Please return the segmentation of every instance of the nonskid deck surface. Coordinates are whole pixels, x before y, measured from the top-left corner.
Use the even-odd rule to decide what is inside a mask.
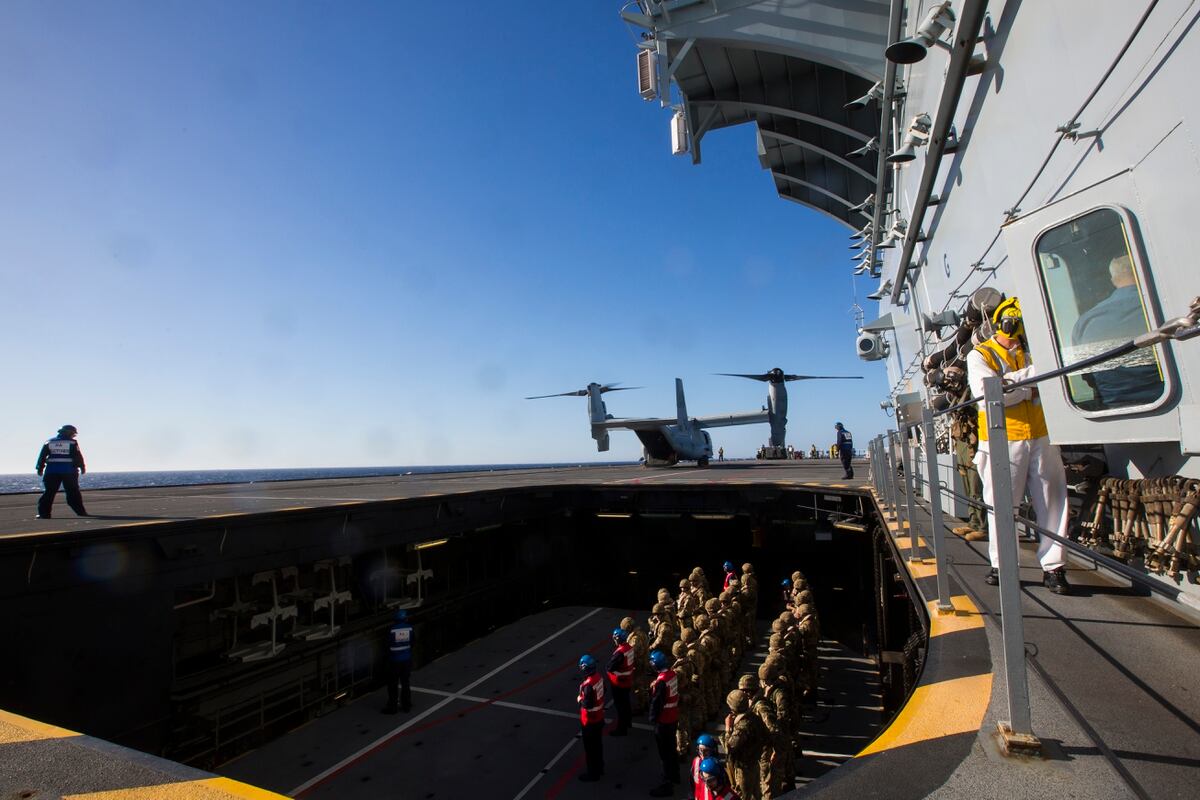
[[[55,516],[48,520],[35,520],[37,493],[0,495],[0,539],[134,527],[226,516],[438,496],[489,490],[572,485],[616,486],[772,483],[778,482],[819,484],[824,487],[861,489],[865,484],[866,462],[856,462],[857,480],[843,480],[839,463],[828,459],[778,462],[766,461],[715,462],[705,469],[687,464],[670,468],[616,467],[579,467],[461,473],[436,473],[396,476],[146,488],[88,490],[85,477],[81,482],[90,518],[74,517],[61,493],[54,506]]]
[[[564,607],[527,617],[413,672],[413,711],[395,716],[380,714],[385,694],[378,690],[218,769],[222,774],[299,798],[455,798],[479,796],[506,798],[583,798],[643,795],[658,782],[659,766],[647,718],[635,717],[635,728],[627,738],[604,738],[605,778],[597,784],[581,784],[577,779],[584,762],[577,717],[575,664],[584,651],[603,661],[611,649],[610,631],[624,615],[644,618],[647,613],[605,608]],[[822,747],[801,766],[800,783],[825,773],[849,757],[869,739],[880,721],[874,678],[843,666],[865,668],[870,663],[832,642],[822,643],[822,702],[803,724],[807,740]],[[764,653],[747,654],[741,671],[754,669]],[[686,767],[680,767],[684,783],[677,796],[691,796]]]

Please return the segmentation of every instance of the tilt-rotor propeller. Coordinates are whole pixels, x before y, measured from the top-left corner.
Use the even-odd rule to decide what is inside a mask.
[[[572,391],[560,393],[537,396],[526,397],[523,399],[540,399],[563,396],[588,396],[590,387],[597,387],[600,394],[612,391],[628,390],[639,389],[644,387],[623,387],[618,383],[614,383],[601,385],[597,384],[589,384],[588,388]]]

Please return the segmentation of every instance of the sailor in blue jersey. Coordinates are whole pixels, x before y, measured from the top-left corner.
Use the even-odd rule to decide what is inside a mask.
[[[854,479],[854,473],[851,461],[853,457],[854,449],[852,435],[848,430],[846,430],[841,422],[837,422],[834,427],[837,432],[837,438],[836,445],[838,449],[838,453],[844,470],[844,479]]]
[[[411,688],[410,684],[413,636],[413,627],[408,620],[407,610],[401,609],[396,611],[395,620],[388,633],[388,648],[386,672],[388,695],[388,702],[381,712],[389,714],[397,713],[397,700],[399,695],[399,710],[406,712],[411,709]]]
[[[78,516],[89,516],[84,506],[79,486],[79,475],[86,473],[86,467],[79,447],[75,439],[78,430],[72,425],[63,425],[56,436],[46,441],[39,454],[36,465],[36,473],[43,478],[45,489],[38,502],[37,518],[44,519],[51,518],[52,506],[60,486],[65,489],[68,504]]]

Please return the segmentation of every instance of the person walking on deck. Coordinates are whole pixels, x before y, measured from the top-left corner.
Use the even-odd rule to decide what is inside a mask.
[[[45,490],[39,499],[37,507],[37,519],[49,519],[52,515],[52,506],[60,486],[64,488],[69,507],[79,516],[85,517],[89,515],[84,506],[79,484],[79,476],[86,473],[86,466],[78,444],[75,440],[78,431],[74,425],[64,425],[58,430],[57,435],[43,444],[36,463],[36,472],[43,480]]]

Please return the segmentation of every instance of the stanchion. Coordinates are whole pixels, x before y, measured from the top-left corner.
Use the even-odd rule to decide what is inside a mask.
[[[954,608],[950,599],[947,570],[947,562],[941,502],[940,482],[937,477],[936,450],[936,443],[932,410],[927,406],[922,409],[922,428],[926,454],[927,483],[930,488],[929,495],[932,536],[935,556],[937,575],[938,602],[937,609],[939,613],[954,613]]]
[[[900,433],[900,444],[903,449],[903,462],[905,466],[904,474],[906,513],[910,543],[910,549],[908,559],[911,562],[919,560],[917,549],[917,537],[915,519],[915,504],[913,480],[913,475],[915,468],[914,448],[909,446],[909,440],[912,428],[908,426],[902,426]]]
[[[886,451],[887,457],[889,500],[892,517],[899,527],[901,522],[900,499],[898,485],[898,468],[896,446],[897,433],[890,430],[887,434],[887,446]]]
[[[998,723],[1002,745],[1008,753],[1038,754],[1041,749],[1040,742],[1032,732],[1027,675],[1026,670],[1019,573],[1019,562],[1015,528],[1014,507],[1002,386],[1000,377],[984,378],[984,403],[986,416],[988,457],[995,525],[990,534],[996,538],[999,561],[998,565],[1004,664],[1007,688],[1009,719]]]

